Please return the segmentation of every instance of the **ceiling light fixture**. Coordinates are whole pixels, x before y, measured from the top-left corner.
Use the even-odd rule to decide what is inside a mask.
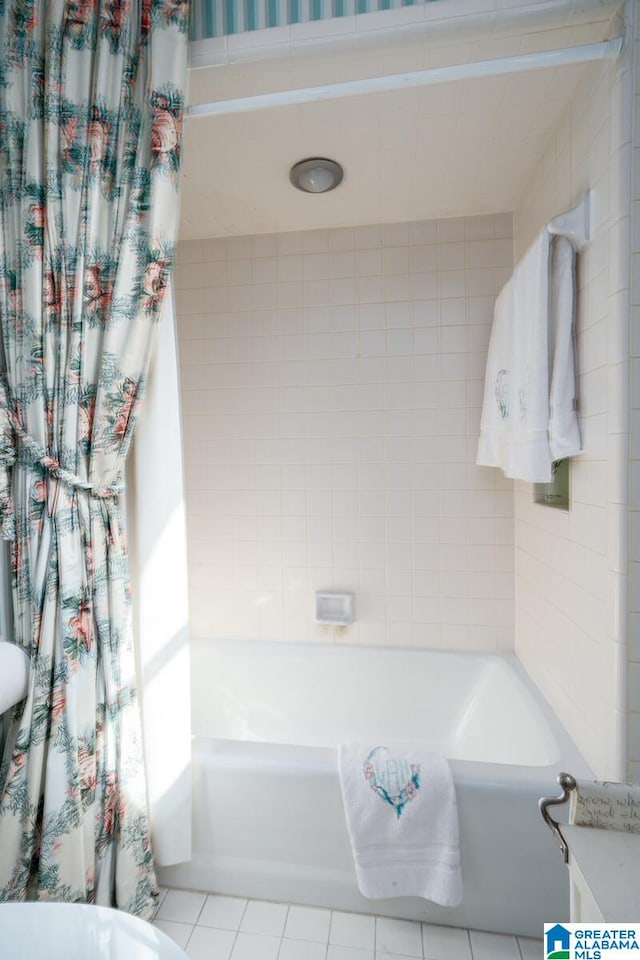
[[[341,165],[334,161],[326,158],[310,158],[298,162],[290,170],[290,182],[299,190],[309,193],[326,193],[336,188],[342,182],[344,174]]]

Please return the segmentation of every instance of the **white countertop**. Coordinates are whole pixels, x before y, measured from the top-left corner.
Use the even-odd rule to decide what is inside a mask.
[[[578,869],[602,915],[602,919],[611,922],[640,921],[640,835],[623,832],[586,827],[565,825],[561,828],[569,847],[571,870]]]

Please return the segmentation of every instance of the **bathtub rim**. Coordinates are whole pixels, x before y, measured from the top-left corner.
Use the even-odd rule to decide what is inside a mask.
[[[247,639],[247,640],[214,639],[192,634],[190,644],[207,646],[211,644],[230,650],[241,647],[247,650],[254,649],[264,655],[281,656],[287,652],[314,658],[331,656],[340,658],[366,656],[375,659],[383,659],[396,654],[425,655],[439,659],[485,662],[495,661],[505,664],[523,684],[548,725],[558,747],[558,760],[548,764],[514,764],[456,758],[449,758],[455,780],[459,777],[470,782],[485,781],[479,770],[486,772],[488,783],[496,784],[521,780],[529,784],[534,781],[548,786],[551,773],[569,772],[578,779],[594,779],[594,774],[549,702],[531,677],[514,651],[446,650],[426,647],[315,643]],[[316,769],[323,772],[337,766],[337,746],[324,746],[282,743],[264,740],[249,740],[219,737],[195,731],[192,717],[192,751],[197,752],[201,741],[238,746],[238,758],[243,757],[242,762],[263,762],[267,753],[284,767],[293,766],[311,773]],[[191,657],[192,669],[195,669],[195,658]]]

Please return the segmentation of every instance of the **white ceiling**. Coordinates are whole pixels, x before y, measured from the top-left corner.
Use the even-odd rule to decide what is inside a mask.
[[[488,213],[514,209],[584,73],[585,66],[572,66],[507,76],[291,106],[186,121],[181,232],[182,239],[275,232]],[[355,73],[368,77],[383,62],[383,73],[415,69],[441,61],[460,62],[463,51],[446,46],[446,54],[412,34],[394,38],[393,45],[374,45],[354,56],[347,46],[328,57],[326,49],[294,58],[262,58],[259,63],[225,63],[192,72],[191,101],[198,102],[317,83]],[[346,176],[340,188],[327,195],[307,195],[293,189],[288,180],[290,165],[308,156],[327,156],[343,164]],[[467,59],[484,59],[488,54],[464,37]],[[522,36],[515,51],[512,38],[493,38],[491,43],[516,53],[522,49]],[[548,39],[537,37],[541,50],[550,46]],[[602,23],[583,42],[602,32]]]

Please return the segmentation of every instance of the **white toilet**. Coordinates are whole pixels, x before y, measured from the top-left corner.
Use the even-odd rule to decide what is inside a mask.
[[[80,904],[48,903],[2,903],[0,907],[0,957],[4,960],[186,960],[186,954],[161,931],[150,924],[135,917],[110,908]]]
[[[0,714],[8,710],[26,696],[28,684],[30,665],[29,657],[23,649],[17,645],[4,641],[0,636]]]

